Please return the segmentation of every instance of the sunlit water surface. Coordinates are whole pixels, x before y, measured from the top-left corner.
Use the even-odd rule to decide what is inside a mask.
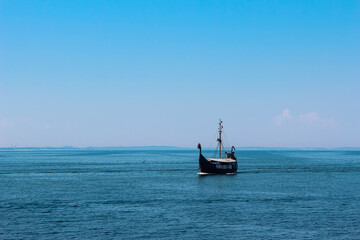
[[[168,239],[257,239],[267,238],[298,239],[360,239],[360,152],[352,151],[237,151],[239,166],[238,175],[198,176],[198,151],[90,151],[80,150],[58,151],[0,151],[0,239],[107,239],[139,239],[143,238]]]

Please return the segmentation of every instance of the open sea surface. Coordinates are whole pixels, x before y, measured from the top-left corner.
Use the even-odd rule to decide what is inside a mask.
[[[0,151],[0,239],[213,239],[360,239],[360,151],[236,151],[239,165],[238,175],[226,175],[198,176],[198,151],[123,151],[89,150],[36,150],[32,151]],[[204,155],[210,157],[211,153],[205,151]]]

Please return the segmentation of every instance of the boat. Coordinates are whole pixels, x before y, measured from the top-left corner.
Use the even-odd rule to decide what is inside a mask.
[[[202,154],[202,150],[200,142],[198,145],[199,153],[199,167],[200,171],[199,175],[214,174],[233,174],[237,172],[238,167],[237,160],[235,156],[235,151],[234,153],[235,147],[233,146],[231,147],[231,151],[229,152],[224,152],[224,155],[222,155],[222,149],[224,149],[224,146],[222,142],[222,130],[223,128],[221,119],[220,118],[219,124],[219,128],[218,130],[219,136],[217,140],[218,143],[217,148],[219,150],[218,155],[219,153],[219,158],[205,158]]]

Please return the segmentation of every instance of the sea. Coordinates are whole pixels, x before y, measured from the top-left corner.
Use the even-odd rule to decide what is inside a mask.
[[[198,151],[188,150],[181,151],[71,150],[41,150],[19,151],[0,151],[0,239],[360,239],[360,151],[236,151],[239,167],[236,175],[218,175],[198,176]],[[204,151],[204,155],[210,157],[213,153]]]

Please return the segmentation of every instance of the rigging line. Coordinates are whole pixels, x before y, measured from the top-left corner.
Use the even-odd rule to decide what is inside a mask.
[[[218,148],[218,144],[214,152],[213,153],[213,158],[216,158]]]
[[[224,135],[223,133],[225,141],[225,142],[229,149],[230,147],[230,145],[227,139],[225,132],[223,130]]]
[[[226,150],[223,144],[221,142],[222,147],[223,145],[224,152],[223,150],[224,154],[220,154],[223,155],[225,156],[225,150]]]
[[[213,138],[211,138],[211,141],[209,145],[208,146],[210,145],[209,149],[211,150],[213,146],[213,142],[214,144],[213,140],[216,136],[217,132],[216,130]]]

